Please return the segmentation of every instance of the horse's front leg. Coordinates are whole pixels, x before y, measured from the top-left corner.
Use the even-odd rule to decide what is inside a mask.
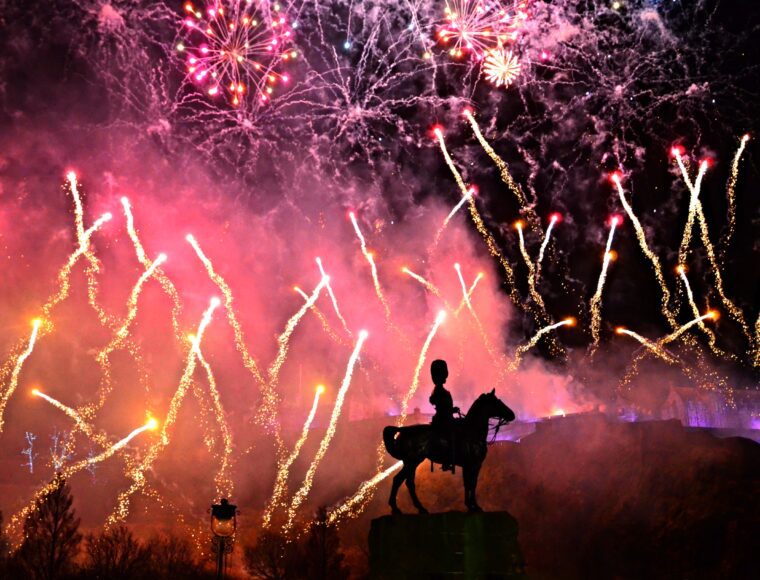
[[[463,480],[465,492],[465,504],[469,512],[481,512],[482,510],[478,504],[476,498],[476,490],[479,471],[481,466],[480,464],[463,466]]]
[[[413,503],[420,514],[427,514],[428,512],[418,499],[416,492],[415,478],[416,470],[420,462],[418,462],[413,465],[409,465],[409,469],[406,478],[406,484]]]
[[[392,487],[389,500],[389,504],[391,508],[393,514],[402,514],[401,510],[397,507],[397,493],[400,486],[405,479],[406,475],[405,471],[407,467],[405,463],[399,472],[393,478]]]

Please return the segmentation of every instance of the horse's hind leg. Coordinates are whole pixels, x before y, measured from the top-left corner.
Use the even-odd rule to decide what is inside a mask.
[[[465,502],[466,506],[470,512],[478,512],[483,511],[477,503],[476,494],[477,482],[481,465],[468,465],[463,468],[463,478],[465,493]]]
[[[408,471],[406,478],[406,484],[413,503],[420,514],[427,514],[428,512],[419,500],[416,493],[415,476],[417,467],[422,462],[418,462],[413,465],[409,464]]]
[[[392,486],[389,500],[389,504],[391,508],[393,514],[398,514],[402,513],[397,505],[397,493],[400,486],[406,477],[406,464],[404,464],[399,472],[393,478]]]

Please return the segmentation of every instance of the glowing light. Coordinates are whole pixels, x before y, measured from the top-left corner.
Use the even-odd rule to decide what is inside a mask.
[[[359,356],[362,346],[369,334],[363,330],[359,334],[359,338],[349,359],[345,375],[335,401],[328,427],[312,462],[305,476],[301,486],[293,497],[288,512],[288,519],[284,528],[287,532],[293,523],[297,509],[307,497],[313,484],[313,479],[317,469],[327,450],[335,434],[337,423],[341,413],[344,400],[351,382],[353,371]]]
[[[355,214],[352,211],[349,216],[356,234],[360,242],[361,250],[365,258],[370,266],[373,283],[376,294],[384,309],[386,319],[390,319],[390,309],[381,287],[378,276],[377,268],[374,259],[373,254],[369,252],[366,245],[366,241],[359,227]]]
[[[482,68],[483,73],[487,81],[498,87],[509,87],[519,75],[521,66],[519,61],[512,51],[500,47],[487,52]]]
[[[404,397],[402,401],[401,412],[397,420],[399,426],[405,422],[408,412],[408,405],[418,389],[421,371],[424,364],[428,349],[439,327],[445,319],[445,311],[440,311],[435,320],[420,351],[414,373],[411,385]]]
[[[214,96],[220,92],[226,92],[231,105],[237,106],[248,102],[240,97],[247,93],[259,94],[259,99],[252,99],[250,103],[267,102],[272,91],[272,86],[278,82],[287,82],[288,77],[277,72],[278,64],[291,58],[290,43],[293,37],[293,31],[284,16],[273,19],[267,17],[267,7],[261,3],[239,0],[227,0],[228,10],[210,9],[204,12],[191,8],[183,26],[184,37],[180,52],[185,55],[188,79],[202,87],[207,94]]]
[[[592,355],[598,346],[600,338],[602,295],[603,289],[607,274],[609,263],[614,259],[611,248],[616,228],[620,220],[619,216],[612,216],[609,221],[610,227],[606,245],[602,268],[598,281],[596,290],[590,302],[590,308],[592,316],[591,327],[593,341],[589,351]]]
[[[272,515],[274,510],[283,505],[282,498],[285,494],[290,468],[299,455],[302,448],[308,437],[310,428],[316,413],[320,396],[324,393],[325,389],[324,385],[318,385],[316,389],[314,398],[311,409],[303,426],[300,437],[296,442],[291,452],[285,460],[278,467],[273,493],[266,507],[263,518],[263,527],[266,528],[270,525]]]

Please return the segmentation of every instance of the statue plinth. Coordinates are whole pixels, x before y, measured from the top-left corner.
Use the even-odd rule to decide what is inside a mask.
[[[375,580],[427,580],[451,578],[480,579],[494,580],[524,578],[524,566],[518,542],[518,523],[508,512],[473,513],[447,512],[427,515],[388,515],[372,520],[369,538],[370,558],[370,579]]]

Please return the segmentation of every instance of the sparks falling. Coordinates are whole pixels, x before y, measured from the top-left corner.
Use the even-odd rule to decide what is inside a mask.
[[[345,320],[340,311],[338,304],[337,299],[329,282],[329,278],[324,269],[321,258],[317,256],[316,262],[323,279],[326,279],[326,288],[331,300],[333,307],[335,313],[342,325],[347,335],[351,336],[351,332]]]
[[[541,309],[545,311],[545,305],[543,300],[536,288],[536,273],[535,268],[526,248],[523,231],[524,223],[519,219],[515,224],[515,227],[518,232],[519,238],[519,245],[521,254],[528,270],[528,285],[530,295],[534,302],[539,305]]]
[[[32,324],[32,331],[28,340],[26,349],[16,358],[11,374],[9,383],[0,398],[0,433],[2,433],[4,424],[4,412],[7,405],[8,401],[15,391],[18,385],[19,376],[23,367],[24,363],[33,352],[41,322],[41,319],[35,319]]]
[[[529,342],[518,347],[515,352],[513,359],[510,364],[510,370],[514,371],[518,368],[525,354],[538,343],[541,338],[548,333],[562,326],[574,326],[576,322],[575,318],[569,317],[557,323],[552,324],[540,329],[530,340]]]
[[[349,498],[328,513],[327,523],[332,525],[337,523],[342,519],[346,517],[356,517],[360,511],[355,508],[362,505],[367,499],[376,486],[402,467],[404,461],[398,461],[386,469],[379,472],[373,477],[361,484],[356,492]]]

